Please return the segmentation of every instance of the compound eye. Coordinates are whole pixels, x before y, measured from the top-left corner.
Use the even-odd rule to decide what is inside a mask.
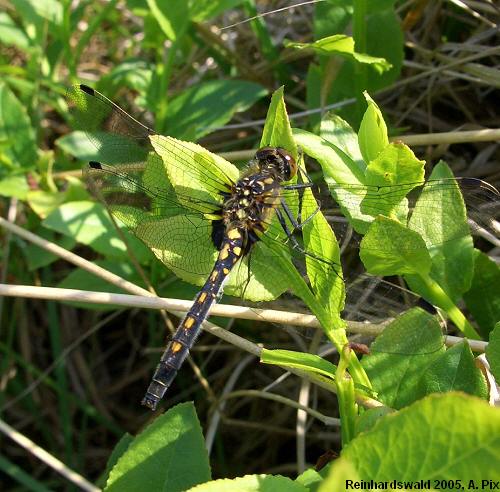
[[[294,177],[297,173],[298,169],[297,163],[291,154],[286,150],[282,148],[277,148],[276,150],[282,158],[285,168],[285,173],[287,181]]]
[[[276,156],[276,149],[272,147],[263,147],[259,149],[258,149],[255,155],[255,159],[259,161],[265,161]]]

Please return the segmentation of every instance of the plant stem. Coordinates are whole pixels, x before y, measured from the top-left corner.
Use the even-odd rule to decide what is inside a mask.
[[[171,77],[178,46],[178,41],[173,41],[170,47],[162,52],[162,61],[158,63],[157,69],[158,83],[158,104],[156,112],[156,128],[159,133],[166,133],[167,131],[166,124],[169,100],[168,102],[167,93]]]
[[[366,21],[368,7],[366,0],[354,0],[353,5],[353,36],[355,44],[355,51],[359,53],[367,53],[367,44]],[[362,113],[361,108],[365,108],[365,101],[363,96],[363,92],[366,88],[366,77],[367,73],[366,65],[355,62],[354,65],[355,74],[356,74],[354,82],[356,89],[355,96],[357,101],[358,111],[361,116]]]
[[[347,369],[350,365],[352,359],[351,354],[351,349],[346,344],[340,354],[340,359],[336,373],[337,393],[339,404],[339,411],[341,419],[341,427],[342,447],[346,446],[355,436],[355,424],[357,416],[357,406],[355,402],[354,382],[347,372]]]
[[[420,276],[426,285],[426,286],[431,292],[436,302],[436,304],[444,310],[459,329],[463,332],[465,336],[476,340],[481,338],[473,326],[468,321],[460,310],[449,297],[439,284],[427,274],[421,274]]]

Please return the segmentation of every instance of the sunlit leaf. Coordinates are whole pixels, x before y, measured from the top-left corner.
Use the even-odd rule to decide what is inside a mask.
[[[500,412],[481,400],[462,393],[448,393],[443,395],[432,395],[399,412],[385,416],[371,430],[360,435],[343,450],[341,457],[349,460],[354,466],[361,480],[389,481],[394,480],[404,481],[431,480],[461,480],[463,484],[468,484],[471,479],[478,485],[486,477],[491,480],[500,480],[500,471],[497,465],[500,459]]]
[[[179,492],[187,490],[196,485],[210,480],[210,468],[201,427],[192,403],[183,403],[174,407],[159,417],[142,431],[127,448],[110,472],[105,491],[134,492],[138,490],[167,490],[173,492]]]

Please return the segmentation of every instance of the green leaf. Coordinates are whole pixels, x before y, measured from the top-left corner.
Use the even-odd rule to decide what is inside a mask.
[[[195,21],[200,22],[208,20],[230,9],[232,9],[244,3],[247,0],[197,0],[195,5],[196,7],[192,13],[192,19]]]
[[[414,274],[429,273],[431,266],[431,258],[426,248],[425,243],[419,234],[404,226],[397,221],[380,215],[370,226],[367,233],[362,239],[360,247],[360,257],[367,271],[372,274],[385,276],[390,275]]]
[[[351,155],[347,154],[342,147],[326,139],[304,130],[293,128],[293,137],[302,150],[308,155],[314,158],[322,167],[327,184],[347,183],[356,184],[361,184],[364,177],[364,166],[360,168]]]
[[[399,412],[390,415],[380,420],[372,430],[362,434],[350,442],[349,446],[343,450],[341,457],[347,459],[353,464],[361,479],[378,481],[403,480],[407,481],[430,480],[430,489],[434,480],[462,480],[462,485],[466,488],[470,480],[475,480],[477,488],[483,479],[500,480],[500,413],[482,400],[460,393],[449,393],[444,395],[432,395]]]
[[[12,0],[11,2],[15,7],[16,11],[21,15],[25,24],[31,23],[35,24],[40,29],[45,22],[48,22],[54,26],[51,27],[60,26],[63,19],[63,5],[56,0]]]
[[[125,245],[117,236],[114,225],[111,221],[107,212],[101,204],[88,201],[76,201],[64,204],[49,215],[42,223],[46,227],[75,239],[79,242],[90,246],[98,252],[108,257],[128,258]],[[151,256],[138,240],[123,230],[128,242],[139,260],[146,259]]]
[[[324,478],[320,473],[313,469],[309,468],[299,475],[295,480],[297,482],[304,486],[310,492],[317,492],[318,488],[321,484]]]
[[[385,406],[380,407],[372,408],[366,410],[361,414],[360,414],[356,423],[356,433],[358,434],[369,430],[383,417],[395,411],[394,410]]]
[[[347,2],[344,0],[331,0],[327,2],[320,2],[315,4],[314,21],[314,39],[321,39],[333,33],[345,32],[346,29],[352,21],[353,7],[352,2]]]
[[[192,403],[182,403],[172,408],[158,418],[141,432],[128,447],[111,471],[108,480],[105,491],[133,492],[141,490],[179,492],[187,490],[196,485],[210,480],[210,468],[201,428]]]
[[[27,194],[26,198],[29,205],[40,218],[45,218],[53,211],[57,209],[66,199],[65,193],[58,192],[52,192],[41,190],[30,190]]]
[[[224,286],[224,292],[228,294],[235,295],[253,301],[260,301],[273,300],[291,287],[290,282],[287,276],[283,271],[282,259],[286,265],[291,264],[290,257],[281,257],[268,247],[264,239],[253,246],[251,254],[251,259],[247,256],[235,266],[230,275],[228,280]],[[269,229],[266,235],[273,234]]]
[[[296,160],[298,156],[297,147],[293,136],[284,101],[284,88],[282,86],[273,93],[267,114],[265,123],[260,143],[260,147],[264,147],[268,146],[275,147],[281,147],[287,150]]]
[[[416,204],[412,215],[408,223],[408,227],[419,233],[425,242],[431,256],[432,266],[430,272],[431,278],[437,282],[450,298],[454,301],[458,300],[470,287],[472,280],[474,265],[474,247],[468,224],[466,208],[458,186],[455,182],[452,171],[441,161],[434,169]],[[412,290],[437,305],[441,305],[419,277],[409,276],[406,279]]]
[[[340,249],[333,230],[321,212],[311,190],[306,188],[303,193],[302,207],[301,211],[303,219],[307,217],[308,222],[302,228],[304,247],[308,254],[306,258],[306,265],[309,281],[317,299],[330,316],[330,326],[341,327],[346,326],[339,314],[344,309],[345,299],[345,290],[340,259]],[[333,264],[338,266],[333,268]]]
[[[478,250],[474,250],[474,271],[471,288],[463,297],[469,310],[478,324],[480,329],[480,333],[486,338],[497,322],[500,318],[500,297],[498,294],[500,291],[500,266],[487,255]]]
[[[309,492],[307,488],[289,478],[278,475],[262,475],[247,475],[243,477],[232,479],[221,479],[205,483],[192,488],[188,492]]]
[[[26,200],[29,190],[28,184],[25,175],[12,175],[0,180],[0,195],[2,196],[19,198],[21,200]]]
[[[34,244],[30,243],[22,250],[26,261],[27,262],[29,271],[33,271],[42,267],[46,266],[61,258],[60,257]],[[68,250],[72,250],[76,243],[76,242],[72,237],[66,236],[58,236],[53,232],[42,227],[41,227],[31,231],[49,241],[56,242],[60,246]]]
[[[0,43],[7,45],[12,45],[22,50],[28,49],[29,45],[29,40],[24,31],[19,28],[9,15],[5,12],[0,12]]]
[[[67,179],[67,185],[64,191],[54,190],[56,191],[34,190],[28,191],[26,198],[25,198],[31,208],[39,217],[43,219],[66,202],[74,202],[85,201],[89,199],[89,195],[87,191],[80,180],[69,176]]]
[[[376,158],[379,154],[389,143],[387,129],[383,116],[377,104],[376,104],[366,91],[364,94],[368,105],[363,117],[359,130],[358,137],[360,149],[364,159],[368,163]]]
[[[126,451],[129,447],[132,442],[133,442],[134,438],[131,434],[125,433],[123,435],[115,446],[107,462],[105,471],[103,475],[99,478],[100,486],[106,483],[109,477],[109,473],[116,464],[118,460]]]
[[[366,371],[373,386],[373,390],[377,392],[381,401],[392,408],[401,408],[415,401],[420,396],[415,393],[415,387],[422,374],[423,370],[444,351],[443,338],[441,328],[435,317],[420,308],[414,308],[401,315],[388,325],[372,344],[370,348],[371,354],[362,358],[362,364]]]
[[[173,217],[163,218],[152,218],[142,220],[137,224],[133,225],[134,234],[143,241],[146,246],[151,249],[155,256],[181,279],[196,285],[203,285],[217,258],[217,253],[210,236],[210,223],[196,215],[178,215]]]
[[[500,322],[498,322],[492,332],[490,333],[488,345],[486,349],[486,356],[490,365],[491,371],[498,382],[500,379]]]
[[[152,83],[153,73],[153,67],[147,60],[141,59],[127,59],[116,65],[112,68],[110,72],[100,77],[100,84],[108,83],[113,87],[121,87],[125,86],[139,93],[135,101],[138,106],[145,109],[147,105],[145,96]]]
[[[363,89],[373,93],[380,89],[388,86],[399,78],[404,55],[404,40],[399,13],[395,13],[393,8],[381,10],[371,2],[360,2],[355,5],[367,5],[367,15],[363,15],[359,22],[362,40],[356,39],[356,45],[359,51],[365,51],[367,55],[385,60],[391,64],[392,68],[382,73],[376,73],[370,65],[362,64],[350,59],[345,59],[341,66],[323,61],[321,79],[325,82],[322,87],[321,105],[330,104],[352,98],[357,98],[357,105],[348,105],[341,108],[339,114],[355,127],[359,125],[365,108],[360,96]],[[355,20],[353,16],[353,2],[346,2],[342,0],[330,0],[316,5],[315,26],[316,37],[322,37],[348,30],[352,31]],[[366,48],[360,49],[360,42],[363,42]],[[355,32],[358,37],[360,32]]]
[[[404,198],[411,190],[423,183],[425,161],[417,159],[409,147],[401,143],[392,143],[384,147],[372,161],[367,165],[365,176],[365,184],[372,187],[370,191],[370,196],[365,198],[361,205],[361,210],[365,213],[375,216],[379,215],[394,216],[400,215],[402,222],[406,224],[407,204]],[[373,190],[378,187],[377,193]]]
[[[352,37],[341,34],[336,34],[318,40],[311,43],[302,43],[285,40],[283,45],[287,48],[300,49],[311,49],[321,55],[339,55],[362,64],[372,65],[379,74],[391,68],[391,64],[384,59],[379,57],[373,57],[367,54],[359,53],[355,51],[354,41]]]
[[[95,161],[110,164],[138,163],[147,160],[147,150],[138,146],[136,142],[121,135],[110,133],[97,131],[93,132],[74,131],[58,139],[56,144],[64,151],[83,161]],[[90,117],[91,111],[87,113],[81,113],[85,116],[79,116],[79,120],[76,124],[85,125],[84,121]]]
[[[30,120],[24,106],[4,83],[0,82],[0,141],[2,158],[8,161],[11,166],[16,169],[22,168],[26,169],[30,169],[35,167],[38,158],[35,134]]]
[[[366,23],[367,50],[370,55],[383,58],[392,65],[390,69],[379,74],[375,77],[368,77],[366,89],[373,93],[393,83],[399,79],[404,58],[404,34],[402,28],[402,23],[399,14],[395,12],[394,5],[394,1],[389,1],[384,5],[371,6],[369,15],[367,16]]]
[[[171,41],[176,41],[183,37],[189,24],[190,19],[189,14],[189,3],[181,0],[167,2],[157,2],[157,0],[146,0],[151,14],[158,23],[164,35]]]
[[[306,79],[306,97],[307,107],[311,109],[318,108],[323,104],[321,98],[322,76],[322,71],[320,67],[313,63],[309,63]],[[309,127],[312,129],[316,129],[321,122],[321,114],[315,111],[309,113],[308,117]]]
[[[335,376],[336,366],[333,364],[317,355],[313,354],[284,350],[273,350],[263,349],[260,358],[260,362],[268,364],[291,367],[301,369],[305,371],[320,374],[334,381]]]
[[[63,136],[56,140],[56,145],[66,153],[83,161],[99,161],[100,158],[99,151],[94,144],[93,144],[84,131],[73,131]]]
[[[197,140],[214,130],[226,124],[235,114],[246,110],[267,94],[266,88],[256,83],[239,80],[214,80],[200,83],[187,89],[169,102],[167,114],[167,126],[169,130],[169,135],[188,140]]]
[[[359,483],[359,476],[353,464],[346,458],[342,456],[334,461],[329,468],[327,477],[324,480],[318,489],[318,492],[333,492],[331,491],[340,492],[344,491],[346,492],[352,490],[354,484]]]
[[[334,147],[339,149],[351,159],[357,166],[360,172],[364,174],[366,169],[366,164],[363,159],[359,145],[357,135],[349,124],[339,116],[332,112],[330,112],[321,120],[320,133],[321,137],[331,143]]]
[[[462,342],[447,350],[430,364],[424,372],[419,382],[420,392],[426,394],[437,392],[461,391],[487,400],[488,394],[488,390],[486,381],[481,371],[475,364],[474,357],[467,342]]]
[[[293,133],[295,140],[304,153],[312,157],[321,165],[325,181],[335,201],[340,205],[342,212],[349,220],[357,232],[365,232],[369,224],[373,221],[373,217],[361,212],[361,204],[366,192],[363,185],[364,177],[364,168],[360,168],[351,156],[347,155],[343,150],[327,140],[304,130],[294,129]]]
[[[267,115],[260,146],[262,147],[266,146],[281,147],[287,150],[297,159],[297,147],[293,136],[285,106],[283,96],[283,86],[273,94],[270,106]],[[290,260],[290,257],[286,256],[281,248],[276,248],[276,244],[272,244],[273,240],[265,240],[267,246],[275,250],[276,264],[280,266],[286,279],[289,283],[291,289],[297,297],[301,298],[311,310],[318,318],[323,327],[331,325],[332,319],[320,300],[315,296],[311,290]],[[270,229],[275,226],[280,235],[277,237],[283,237],[283,231],[274,219]],[[287,204],[292,206],[292,211],[295,207],[295,203],[290,203],[288,199],[293,199],[297,198],[297,194],[291,194],[287,196]],[[316,202],[313,196],[310,201],[313,208],[316,208]],[[272,235],[267,232],[266,239]]]

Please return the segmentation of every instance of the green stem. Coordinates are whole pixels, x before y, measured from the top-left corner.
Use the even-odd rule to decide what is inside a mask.
[[[355,51],[359,53],[367,53],[367,33],[366,29],[368,5],[366,0],[354,0],[353,5],[353,36],[355,44]],[[363,96],[363,92],[367,87],[367,68],[365,64],[354,62],[355,78],[354,77],[355,91],[355,96],[357,100],[358,112],[362,115],[362,110],[365,106],[365,101]]]
[[[169,103],[167,93],[171,78],[178,45],[178,41],[173,41],[171,45],[166,52],[163,51],[162,56],[163,60],[157,65],[158,87],[157,99],[158,103],[156,113],[156,130],[160,133],[167,133],[166,123]]]
[[[433,296],[436,301],[436,304],[445,311],[457,327],[463,332],[466,337],[473,339],[481,339],[481,337],[459,309],[449,297],[439,284],[435,281],[427,274],[421,274],[420,276]]]
[[[289,260],[282,257],[281,251],[276,257],[282,260],[282,268],[287,277],[294,292],[309,308],[317,318],[324,332],[328,338],[341,354],[344,347],[348,345],[348,341],[344,325],[338,316],[334,316],[320,303],[302,277],[294,267],[289,264]],[[353,351],[350,351],[349,372],[355,383],[371,389],[372,385],[367,375]]]
[[[337,394],[339,405],[339,410],[341,421],[341,429],[342,447],[346,446],[355,436],[355,424],[357,416],[357,406],[355,400],[354,382],[347,371],[352,359],[351,354],[351,350],[347,344],[340,353],[340,360],[336,372]]]
[[[314,309],[310,306],[312,310],[318,319],[327,337],[336,348],[340,355],[349,342],[344,327],[334,327],[330,329],[325,329],[325,327],[332,326],[332,320],[328,315],[321,312],[323,310]],[[349,372],[355,382],[366,387],[371,389],[372,387],[371,383],[368,377],[354,351],[350,351]]]
[[[371,383],[365,371],[356,355],[354,351],[351,351],[350,356],[350,360],[349,371],[354,380],[358,383],[366,387],[371,389],[372,387]]]
[[[353,35],[357,52],[365,53],[367,47],[366,24],[367,8],[367,4],[366,0],[354,0],[353,5]]]

